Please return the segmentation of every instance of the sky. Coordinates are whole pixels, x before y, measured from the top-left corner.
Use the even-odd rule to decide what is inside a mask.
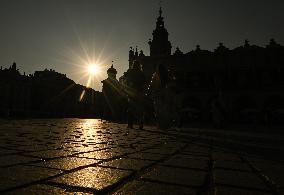
[[[154,29],[159,7],[159,0],[0,0],[0,65],[7,69],[15,60],[21,73],[31,74],[38,70],[53,69],[66,75],[77,83],[86,85],[88,78],[86,71],[88,63],[96,63],[103,68],[90,87],[100,91],[102,86],[101,80],[107,78],[106,71],[112,63],[118,72],[118,78],[128,69],[128,53],[130,45],[144,51],[144,54],[149,55],[148,39],[152,37],[152,33]],[[251,44],[262,46],[268,44],[270,38],[274,38],[279,43],[284,45],[284,0],[177,0],[163,0],[162,4],[165,26],[169,33],[169,38],[173,47],[172,52],[178,47],[185,53],[194,49],[198,43],[202,49],[214,50],[219,42],[223,42],[226,47],[233,48],[243,45],[245,39],[249,40]]]

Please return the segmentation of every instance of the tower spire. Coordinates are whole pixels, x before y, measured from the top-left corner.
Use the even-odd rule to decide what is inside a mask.
[[[151,41],[150,39],[148,43],[150,46],[150,56],[162,56],[171,55],[171,44],[168,39],[168,33],[164,25],[164,19],[162,15],[162,9],[161,2],[163,1],[159,1],[159,15],[156,22],[156,29],[154,29],[153,34],[152,32],[153,38]]]
[[[157,28],[162,27],[163,28],[164,27],[164,23],[163,19],[164,19],[162,16],[162,8],[160,5],[159,12],[159,16],[158,16],[156,24]]]
[[[162,0],[160,0],[159,3],[159,16],[161,19],[162,15]]]
[[[159,17],[162,17],[162,8],[160,4],[159,13]]]

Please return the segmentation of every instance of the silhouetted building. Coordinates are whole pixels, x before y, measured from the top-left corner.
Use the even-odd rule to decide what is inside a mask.
[[[142,68],[150,87],[153,74],[159,65],[165,65],[171,77],[171,82],[175,89],[173,96],[180,108],[179,112],[186,121],[212,121],[212,101],[217,98],[226,113],[226,120],[233,122],[281,122],[284,118],[284,51],[284,47],[278,44],[272,39],[266,47],[252,45],[246,40],[244,45],[233,49],[226,48],[222,43],[213,51],[203,50],[198,44],[195,50],[186,53],[177,48],[172,54],[171,49],[171,44],[168,39],[168,33],[165,27],[161,7],[160,9],[155,28],[152,34],[153,38],[148,42],[150,47],[150,56],[145,55],[143,51],[138,52],[137,46],[135,50],[131,47],[129,53],[129,69],[132,69],[132,64],[136,60],[142,64]],[[125,83],[125,73],[119,80],[122,85]]]
[[[101,103],[103,100],[101,93],[94,90],[78,84],[66,77],[66,75],[59,73],[52,69],[41,71],[37,71],[33,74],[27,75],[21,75],[18,70],[15,63],[7,69],[0,69],[0,116],[5,117],[101,117],[102,109]]]
[[[125,121],[126,108],[122,105],[125,105],[125,98],[124,93],[121,86],[116,78],[117,70],[113,67],[113,63],[110,68],[107,71],[108,78],[102,81],[101,81],[103,85],[102,88],[102,93],[104,98],[103,103],[103,118],[110,120],[117,121]]]
[[[31,82],[29,78],[20,74],[17,68],[17,66],[15,62],[8,68],[2,69],[2,67],[1,66],[0,75],[0,115],[3,116],[13,116],[17,115],[21,116],[25,116],[29,114],[29,110],[31,102],[30,100],[31,94]]]

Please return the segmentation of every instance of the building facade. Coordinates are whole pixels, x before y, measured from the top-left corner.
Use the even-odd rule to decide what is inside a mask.
[[[20,74],[16,64],[15,62],[8,68],[4,69],[3,70],[1,66],[0,73],[0,116],[8,116],[18,114],[16,115],[22,116],[26,116],[29,114],[31,103],[30,99],[31,97],[31,83],[30,79],[26,76]]]
[[[102,114],[102,106],[101,102],[103,101],[102,93],[96,91],[90,88],[77,84],[72,80],[66,77],[66,75],[57,72],[51,69],[49,70],[37,71],[33,74],[27,75],[21,75],[15,62],[8,68],[0,69],[0,117],[95,117],[100,118]]]
[[[102,89],[103,101],[101,102],[103,106],[103,113],[102,118],[113,121],[126,121],[126,112],[127,102],[125,94],[121,84],[119,82],[116,77],[117,73],[117,70],[113,67],[113,63],[110,68],[107,71],[108,78],[100,82],[103,84]]]
[[[156,23],[156,27],[152,33],[153,37],[149,41],[150,55],[146,56],[143,51],[138,52],[138,50],[131,47],[129,53],[129,69],[131,69],[134,61],[139,61],[143,67],[143,71],[150,86],[151,80],[159,65],[164,65],[167,69],[174,87],[174,93],[172,98],[176,99],[180,115],[187,121],[212,121],[212,102],[217,99],[222,105],[227,121],[241,123],[258,123],[283,122],[284,116],[284,47],[278,44],[272,39],[268,45],[263,47],[252,45],[246,40],[243,46],[232,49],[227,48],[222,43],[213,51],[203,50],[198,44],[195,50],[185,53],[178,48],[173,52],[171,51],[172,47],[168,37],[168,32],[165,27],[162,15],[162,9],[160,8],[158,17]],[[118,80],[123,84],[125,80],[125,74]]]

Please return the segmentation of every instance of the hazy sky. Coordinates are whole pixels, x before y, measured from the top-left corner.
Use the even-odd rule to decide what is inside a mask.
[[[101,90],[100,80],[106,78],[106,70],[114,59],[114,66],[118,71],[118,76],[121,76],[128,66],[128,55],[129,47],[138,45],[139,49],[143,49],[145,54],[149,55],[148,39],[152,38],[152,34],[158,14],[159,0],[153,0],[0,0],[0,66],[7,67],[16,61],[21,72],[32,73],[37,70],[52,69],[65,74],[76,82],[85,85],[87,78],[84,74],[85,66],[84,62],[91,60],[98,60],[105,69],[93,86],[97,90]],[[249,40],[251,44],[265,46],[273,36],[278,43],[284,44],[284,0],[174,0],[163,0],[163,14],[165,18],[165,25],[170,34],[169,38],[172,43],[174,52],[176,46],[179,46],[182,51],[187,52],[193,49],[199,43],[203,49],[213,50],[219,42],[223,42],[227,47],[232,48],[242,45],[245,39]]]

